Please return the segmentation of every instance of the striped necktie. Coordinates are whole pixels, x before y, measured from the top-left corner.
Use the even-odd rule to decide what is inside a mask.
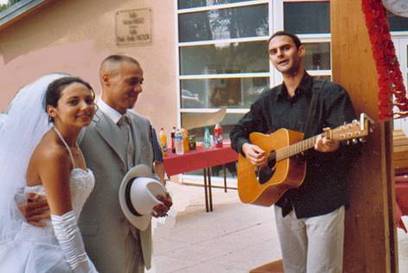
[[[119,119],[118,123],[117,123],[121,131],[125,141],[126,145],[126,162],[128,169],[129,169],[134,166],[134,156],[135,150],[130,121],[129,116],[125,114]]]

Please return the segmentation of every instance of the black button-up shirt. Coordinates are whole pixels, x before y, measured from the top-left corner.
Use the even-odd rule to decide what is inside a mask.
[[[293,97],[289,96],[285,85],[281,84],[264,93],[251,107],[249,112],[243,117],[233,129],[230,134],[232,146],[237,152],[242,152],[242,144],[249,142],[249,134],[253,132],[272,133],[281,128],[304,132],[306,138],[320,134],[325,127],[335,128],[346,122],[351,122],[355,117],[354,109],[347,93],[340,85],[327,81],[314,80],[306,72]],[[330,153],[322,153],[311,149],[304,154],[307,161],[307,173],[303,184],[298,188],[287,191],[277,203],[283,210],[284,216],[294,209],[298,218],[318,216],[328,213],[347,203],[346,182],[347,174],[354,154],[349,147],[342,145],[337,151]],[[316,103],[314,109],[308,109],[314,94],[316,98]],[[310,123],[306,125],[310,113]],[[358,151],[359,147],[354,148]]]

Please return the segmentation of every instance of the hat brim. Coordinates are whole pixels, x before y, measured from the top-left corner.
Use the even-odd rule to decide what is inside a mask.
[[[127,184],[134,178],[139,177],[152,177],[153,174],[150,168],[147,165],[141,164],[131,168],[126,174],[122,180],[121,184],[119,188],[119,202],[123,213],[129,222],[138,229],[142,231],[146,230],[151,222],[152,215],[134,215],[129,209],[126,203],[125,193]]]

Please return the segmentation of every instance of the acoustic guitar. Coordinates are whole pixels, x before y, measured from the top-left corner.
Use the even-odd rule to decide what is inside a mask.
[[[263,167],[257,167],[251,163],[241,154],[239,154],[238,165],[238,188],[239,196],[242,202],[258,205],[269,206],[277,202],[286,191],[292,188],[297,188],[303,183],[306,173],[306,162],[299,154],[314,147],[318,135],[303,140],[304,134],[300,132],[293,131],[286,129],[280,129],[271,134],[265,134],[257,132],[251,133],[249,137],[251,143],[256,145],[265,151],[268,161],[267,165]],[[364,137],[373,129],[369,126],[374,122],[364,112],[360,117],[359,121],[355,120],[351,123],[340,126],[334,129],[325,129],[321,135],[333,140],[343,141],[347,141],[355,143],[364,141]]]

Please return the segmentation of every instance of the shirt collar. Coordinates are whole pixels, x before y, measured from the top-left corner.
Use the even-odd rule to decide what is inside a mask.
[[[100,110],[106,115],[107,115],[116,125],[120,118],[121,118],[122,114],[110,106],[100,98],[99,100],[98,98],[97,104]]]
[[[312,95],[312,91],[313,79],[305,70],[305,72],[299,85],[296,89],[294,98],[300,95],[300,94],[304,94],[309,97]],[[287,98],[287,90],[285,85],[283,81],[278,90],[277,94],[276,99],[283,98]]]

